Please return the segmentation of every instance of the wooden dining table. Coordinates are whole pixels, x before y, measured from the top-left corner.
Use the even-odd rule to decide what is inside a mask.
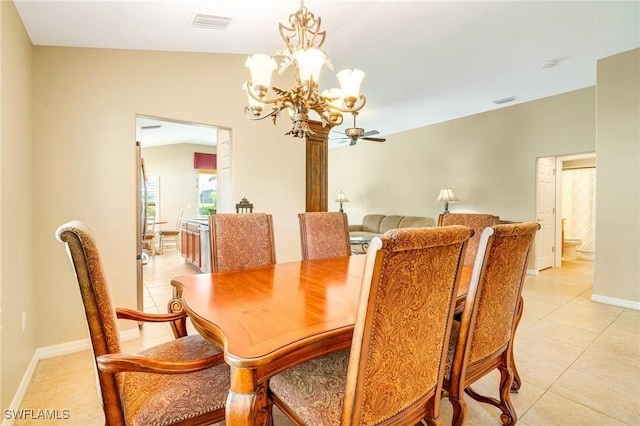
[[[231,426],[242,425],[269,425],[267,405],[268,379],[279,372],[306,361],[337,350],[350,348],[366,256],[355,256],[290,262],[238,271],[177,276],[171,281],[176,293],[196,330],[213,343],[224,349],[224,356],[231,369],[231,383],[226,405],[226,424]],[[471,272],[471,267],[463,267],[457,298],[457,312],[463,307]]]

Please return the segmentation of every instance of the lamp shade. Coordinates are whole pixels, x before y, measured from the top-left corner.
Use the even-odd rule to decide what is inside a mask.
[[[337,196],[335,202],[341,203],[348,202],[350,202],[349,201],[343,191],[340,191]]]
[[[306,49],[296,51],[293,56],[298,66],[299,75],[300,81],[305,82],[312,80],[317,83],[319,79],[320,70],[326,59],[326,55],[320,49]]]
[[[250,70],[252,82],[254,86],[263,86],[268,89],[271,84],[272,73],[277,67],[276,61],[268,55],[264,54],[255,54],[246,59],[245,66]]]
[[[359,96],[360,88],[361,83],[365,76],[364,72],[357,70],[346,69],[341,71],[336,75],[341,85],[342,92],[343,98],[351,97],[356,98]]]
[[[459,201],[455,196],[451,189],[445,186],[446,187],[442,188],[436,200],[436,202],[454,203]]]

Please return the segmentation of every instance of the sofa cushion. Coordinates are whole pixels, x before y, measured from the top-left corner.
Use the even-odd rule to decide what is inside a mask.
[[[400,222],[399,228],[408,228],[427,227],[431,227],[435,226],[435,222],[432,218],[415,216],[404,216]]]
[[[362,231],[374,233],[378,234],[382,232],[380,232],[381,222],[385,217],[385,215],[377,214],[372,214],[368,215],[364,215],[362,226]]]
[[[383,218],[380,224],[378,232],[382,234],[389,230],[399,228],[400,222],[404,216],[398,215],[388,215]]]

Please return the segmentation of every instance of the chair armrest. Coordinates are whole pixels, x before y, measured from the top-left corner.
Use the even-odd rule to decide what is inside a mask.
[[[200,359],[184,361],[166,361],[154,359],[135,353],[128,353],[106,354],[96,357],[98,367],[101,371],[109,373],[128,372],[139,372],[169,374],[181,374],[190,373],[203,370],[224,363],[224,358],[223,351],[212,356]]]
[[[348,227],[348,231],[363,231],[363,225],[361,224],[355,224],[353,225],[349,225]]]
[[[185,319],[187,316],[184,311],[170,313],[164,314],[158,314],[146,313],[135,310],[124,308],[116,308],[116,314],[117,318],[121,319],[125,319],[138,321],[151,322],[167,322]]]

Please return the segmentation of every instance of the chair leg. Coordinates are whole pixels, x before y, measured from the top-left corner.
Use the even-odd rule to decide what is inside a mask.
[[[500,400],[478,394],[471,387],[467,387],[464,392],[474,399],[483,403],[487,403],[496,407],[502,411],[501,418],[503,425],[508,426],[514,425],[517,420],[517,416],[510,398],[510,391],[513,379],[513,374],[510,367],[506,364],[506,355],[504,361],[498,368],[501,375],[499,387]]]
[[[518,305],[512,335],[512,339],[509,350],[509,361],[511,368],[513,372],[513,381],[511,387],[511,393],[517,393],[521,386],[521,379],[518,371],[516,367],[514,355],[513,350],[514,346],[513,341],[515,338],[516,331],[522,316],[524,305],[524,299],[521,297]]]
[[[450,395],[448,397],[453,409],[452,412],[452,426],[463,426],[467,413],[467,406],[466,402],[463,397],[454,397]]]

